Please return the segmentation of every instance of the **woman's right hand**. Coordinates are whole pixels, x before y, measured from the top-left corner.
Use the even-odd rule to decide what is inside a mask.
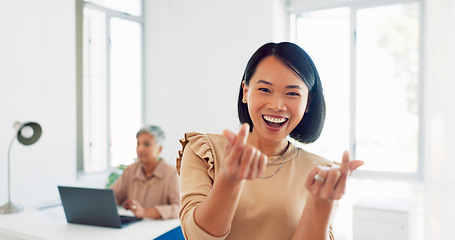
[[[245,123],[241,127],[237,135],[229,130],[224,130],[223,133],[227,140],[226,149],[222,166],[223,173],[232,181],[239,181],[249,179],[249,180],[261,177],[265,169],[267,162],[267,156],[258,149],[247,143],[249,132],[249,124]]]
[[[267,156],[251,145],[247,143],[249,128],[249,124],[243,124],[238,133],[236,134],[228,130],[222,131],[227,140],[226,149],[223,158],[220,162],[221,168],[218,172],[212,187],[205,200],[195,207],[193,218],[197,225],[213,236],[219,237],[224,236],[229,232],[241,194],[245,180],[259,178],[264,171],[267,160]]]
[[[132,212],[136,215],[134,216],[140,217],[144,217],[145,211],[144,207],[137,201],[133,200],[128,200],[123,203],[123,207],[127,210],[133,211]]]

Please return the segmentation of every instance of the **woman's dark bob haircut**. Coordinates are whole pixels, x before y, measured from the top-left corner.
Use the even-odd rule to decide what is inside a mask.
[[[248,86],[250,81],[256,70],[260,62],[268,56],[274,56],[295,73],[306,85],[309,91],[307,110],[307,111],[300,122],[290,134],[290,137],[301,143],[312,143],[318,139],[322,131],[325,121],[326,109],[322,86],[318,72],[310,56],[301,48],[295,44],[288,42],[282,42],[280,43],[267,43],[260,47],[252,56],[248,62],[243,75],[242,81]],[[243,96],[242,84],[241,83],[238,99],[238,116],[241,123],[248,123],[253,130],[253,123],[250,117],[247,104],[242,102]]]

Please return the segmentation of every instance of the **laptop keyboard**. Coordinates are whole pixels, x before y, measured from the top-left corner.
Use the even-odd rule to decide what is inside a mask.
[[[126,224],[142,220],[142,218],[140,218],[132,216],[120,216],[120,219],[122,223],[123,224],[121,225]]]

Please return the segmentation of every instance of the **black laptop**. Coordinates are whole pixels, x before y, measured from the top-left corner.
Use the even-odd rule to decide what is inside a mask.
[[[87,188],[63,186],[58,186],[59,191],[66,218],[68,223],[73,223],[91,225],[118,228],[120,228],[134,222],[142,220],[143,219],[132,216],[121,216],[118,214],[116,202],[114,193],[112,189],[103,189]]]

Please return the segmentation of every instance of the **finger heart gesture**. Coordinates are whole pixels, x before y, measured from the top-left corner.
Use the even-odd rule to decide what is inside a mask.
[[[264,171],[267,163],[267,156],[261,152],[261,151],[247,143],[249,131],[249,124],[243,124],[237,135],[229,130],[222,131],[227,140],[227,144],[224,159],[222,166],[223,173],[227,175],[232,180],[237,180],[254,179],[260,177]]]
[[[350,161],[349,156],[349,152],[345,151],[343,155],[341,166],[335,165],[331,167],[318,166],[312,169],[308,175],[306,182],[306,188],[315,196],[320,199],[331,201],[338,200],[342,198],[345,192],[346,185],[347,179],[351,174],[355,170],[359,167],[365,163],[360,160],[354,160]]]

